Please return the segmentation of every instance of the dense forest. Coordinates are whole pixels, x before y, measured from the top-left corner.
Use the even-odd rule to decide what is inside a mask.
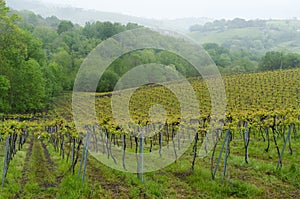
[[[29,11],[18,11],[10,10],[1,0],[0,9],[0,25],[1,29],[0,36],[0,66],[0,112],[9,113],[20,113],[40,111],[50,108],[50,103],[64,91],[71,91],[78,69],[91,50],[95,48],[102,41],[118,33],[140,27],[139,25],[131,23],[124,25],[119,23],[103,22],[87,22],[83,27],[68,20],[61,20],[54,16],[44,18]],[[231,46],[209,42],[203,45],[222,73],[251,72],[263,70],[270,70],[300,67],[300,54],[280,51],[270,51],[263,54],[252,53],[246,49],[233,50]],[[183,59],[171,53],[152,49],[145,49],[147,50],[135,51],[121,57],[113,63],[103,76],[99,83],[97,90],[98,92],[111,91],[118,79],[130,69],[135,66],[150,62],[163,64],[167,66],[174,67],[186,77],[191,77],[195,75],[193,68]],[[193,26],[190,30],[201,32],[227,28],[260,27],[270,22],[264,21],[248,21],[236,19],[232,21],[221,20],[201,26]]]
[[[67,91],[72,89],[73,82],[77,71],[83,60],[93,48],[97,46],[101,41],[125,30],[136,28],[137,24],[132,24],[122,25],[117,23],[103,22],[87,23],[83,28],[69,21],[60,20],[55,17],[50,17],[45,19],[28,11],[17,12],[11,11],[5,6],[5,2],[1,1],[0,8],[0,23],[1,28],[0,37],[1,48],[0,53],[1,60],[0,87],[1,92],[0,97],[0,112],[15,112],[22,113],[42,110],[48,107],[51,101],[61,94],[63,90]]]

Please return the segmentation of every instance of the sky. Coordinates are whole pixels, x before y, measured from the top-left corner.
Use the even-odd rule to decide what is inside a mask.
[[[237,17],[249,19],[255,19],[260,18],[267,19],[271,18],[280,19],[290,19],[295,17],[300,18],[300,0],[222,0],[145,0],[38,0],[44,2],[62,4],[82,8],[126,14],[134,16],[161,19],[170,19],[192,17],[224,18],[228,19]]]

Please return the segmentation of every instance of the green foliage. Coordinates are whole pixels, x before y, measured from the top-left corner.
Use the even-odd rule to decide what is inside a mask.
[[[208,43],[203,45],[204,49],[207,50],[207,51],[212,58],[216,64],[218,66],[225,67],[230,65],[232,60],[231,61],[231,56],[229,50],[224,47],[217,45],[219,44],[212,43]]]
[[[271,52],[267,52],[260,62],[259,67],[260,70],[271,70],[284,69],[288,69],[293,68],[300,67],[300,55],[295,53],[288,53],[286,54],[282,52],[274,51],[269,51]]]
[[[98,91],[105,92],[112,91],[119,78],[119,76],[115,73],[112,71],[109,70],[105,72],[102,77],[98,85],[97,90]]]
[[[97,22],[95,23],[86,23],[85,27],[83,29],[83,35],[84,35],[88,38],[95,38],[99,39],[104,40],[116,34],[125,30],[125,27],[118,23],[114,24],[113,24],[110,22]]]
[[[48,26],[38,26],[34,28],[33,33],[32,33],[34,37],[39,38],[39,40],[41,40],[43,44],[43,48],[45,49],[49,49],[50,51],[51,45],[58,36],[57,32],[52,28]]]
[[[1,111],[6,112],[10,111],[15,112],[22,112],[37,111],[43,108],[45,104],[45,82],[41,68],[46,62],[45,55],[42,49],[42,43],[36,39],[28,32],[21,29],[16,25],[18,21],[18,16],[14,15],[8,16],[8,10],[3,2],[1,2],[0,7],[1,12],[0,19],[0,26],[3,31],[0,32],[0,51],[1,77],[1,82],[3,93],[1,92],[2,101],[3,107],[1,107]]]
[[[273,51],[271,52],[267,52],[265,56],[263,57],[261,62],[259,66],[260,69],[263,70],[268,70],[281,69],[283,65],[283,53],[281,52],[277,52]]]
[[[76,74],[81,64],[88,54],[103,40],[123,31],[139,27],[138,25],[132,24],[122,25],[118,23],[104,22],[87,23],[84,27],[80,27],[72,22],[64,20],[60,21],[55,17],[49,17],[45,19],[30,12],[21,12],[23,19],[23,23],[20,24],[20,27],[25,27],[24,24],[30,25],[30,30],[35,37],[42,41],[42,45],[40,45],[39,49],[43,49],[46,54],[46,64],[42,64],[39,60],[40,65],[44,68],[43,72],[46,79],[46,94],[48,100],[54,99],[60,92],[62,86],[63,90],[72,90],[72,89]],[[112,89],[114,85],[110,83],[115,82],[116,72],[112,71],[110,72],[112,73],[104,75],[103,85],[97,89],[99,89],[104,91]],[[54,82],[53,73],[53,64],[56,65],[61,73],[59,76],[60,81],[55,80],[55,82],[60,82],[50,86],[51,82]],[[33,57],[34,59],[38,60],[37,58]]]
[[[10,108],[9,101],[8,96],[9,98],[10,81],[4,76],[0,75],[0,112],[8,112]]]
[[[70,21],[63,20],[63,22],[62,20],[58,26],[57,33],[60,34],[64,33],[65,32],[71,31],[74,27],[73,23]]]
[[[205,43],[204,45],[203,43],[203,48],[207,51],[216,65],[220,67],[220,71],[223,73],[250,72],[256,70],[255,65],[257,57],[253,56],[249,55],[251,54],[243,50],[239,50],[232,52],[227,48],[223,46],[221,46],[215,43]]]
[[[57,17],[52,16],[45,19],[29,11],[11,12],[10,13],[4,2],[1,2],[1,15],[0,26],[2,30],[0,34],[0,63],[2,67],[0,76],[3,76],[1,83],[3,86],[1,97],[2,101],[1,111],[26,112],[37,111],[45,107],[50,107],[48,103],[55,99],[64,90],[72,90],[77,71],[86,56],[103,40],[123,31],[140,27],[135,24],[122,25],[118,23],[103,22],[87,23],[84,27],[80,27],[70,21],[64,20],[60,21]],[[116,72],[110,71],[103,76],[102,85],[97,89],[105,91],[111,90],[119,77]]]
[[[290,53],[286,54],[283,58],[284,59],[283,61],[283,65],[285,66],[283,66],[285,69],[292,68],[300,67],[300,54],[294,53]]]
[[[36,61],[31,59],[22,63],[18,69],[14,71],[14,81],[12,81],[12,88],[13,90],[11,94],[11,106],[14,111],[17,112],[38,111],[44,108],[45,90],[45,84],[43,76],[40,65]]]
[[[278,51],[282,50],[292,52],[300,52],[300,43],[298,30],[300,25],[300,20],[295,19],[283,20],[246,20],[240,19],[226,20],[222,19],[207,23],[203,25],[195,25],[190,28],[191,32],[189,35],[202,44],[207,43],[217,43],[233,52],[241,50],[247,51],[251,54],[258,57],[262,56],[269,51]]]
[[[52,61],[63,67],[63,71],[64,77],[65,78],[63,84],[64,89],[67,90],[71,89],[71,81],[69,77],[71,76],[67,75],[69,76],[65,75],[70,71],[71,71],[72,67],[72,58],[70,54],[65,50],[61,48],[60,48],[58,52],[53,54],[52,53],[51,61]]]
[[[150,64],[154,63],[157,65],[161,65],[161,69],[157,69],[154,72],[151,68],[152,65],[144,66],[144,72],[136,74],[143,81],[139,82],[129,82],[125,85],[121,85],[123,89],[127,88],[131,88],[137,85],[142,84],[146,81],[157,81],[162,82],[175,80],[173,79],[177,78],[178,80],[178,75],[175,75],[175,72],[179,73],[183,76],[188,77],[198,76],[199,75],[195,68],[189,63],[185,60],[179,56],[175,54],[168,51],[159,50],[153,49],[144,49],[128,53],[120,57],[112,63],[104,74],[102,78],[99,83],[97,91],[102,92],[112,91],[119,78],[132,69],[137,66]],[[171,71],[173,71],[174,75],[170,74]],[[111,78],[109,81],[108,77]]]
[[[60,96],[60,95],[63,90],[63,81],[64,83],[63,74],[63,67],[60,65],[54,62],[51,62],[51,63],[44,67],[43,70],[44,77],[46,82],[45,83],[45,90],[46,98],[49,99],[55,98],[56,96]]]

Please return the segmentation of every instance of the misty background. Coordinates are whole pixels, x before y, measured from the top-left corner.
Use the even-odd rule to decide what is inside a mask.
[[[295,17],[300,17],[299,9],[300,5],[300,2],[296,0],[252,0],[228,0],[224,1],[216,0],[203,1],[195,0],[176,1],[170,0],[153,0],[149,1],[133,0],[112,0],[108,1],[88,0],[83,1],[81,0],[40,0],[36,2],[41,2],[54,5],[67,6],[101,11],[118,13],[141,17],[159,19],[172,19],[196,17],[196,18],[205,17],[217,19],[221,18],[230,19],[236,18],[255,19],[259,18],[262,19],[289,19]]]

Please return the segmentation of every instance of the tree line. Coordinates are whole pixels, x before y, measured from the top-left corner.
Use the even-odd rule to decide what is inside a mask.
[[[193,32],[198,31],[202,32],[209,31],[213,31],[217,30],[217,31],[235,28],[240,28],[259,27],[263,27],[267,25],[267,20],[258,20],[260,19],[254,20],[247,20],[239,18],[236,18],[232,20],[219,19],[221,20],[216,20],[212,22],[208,22],[203,25],[199,25],[197,24],[190,27],[190,31]]]
[[[266,52],[263,56],[254,55],[247,51],[242,49],[237,51],[232,51],[225,47],[221,45],[214,43],[206,43],[202,46],[209,54],[222,73],[228,73],[226,74],[245,72],[255,72],[271,70],[286,69],[290,69],[300,67],[300,54],[296,53],[287,52],[279,51],[270,51]]]

